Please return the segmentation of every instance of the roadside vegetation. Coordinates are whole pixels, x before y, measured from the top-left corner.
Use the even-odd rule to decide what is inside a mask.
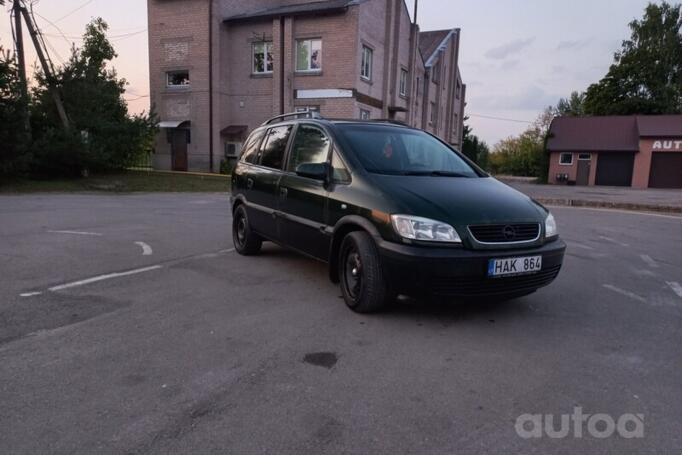
[[[545,147],[551,121],[556,116],[631,115],[682,114],[682,4],[671,5],[665,1],[659,4],[651,3],[646,7],[643,18],[630,22],[631,37],[622,43],[621,49],[614,54],[614,60],[607,74],[599,81],[589,86],[585,92],[574,91],[568,98],[560,99],[557,105],[547,107],[530,127],[518,136],[505,139],[496,144],[489,155],[486,169],[493,174],[513,175],[536,177],[542,182],[547,181],[548,157]]]
[[[72,48],[71,56],[65,64],[55,68],[53,78],[48,78],[40,69],[34,73],[26,101],[22,95],[22,85],[15,57],[0,47],[0,144],[0,180],[27,179],[81,178],[92,174],[117,172],[133,166],[151,151],[157,123],[156,116],[151,112],[131,116],[123,96],[127,84],[110,65],[117,54],[106,36],[108,25],[99,17],[87,24],[81,48]],[[62,123],[54,98],[55,93],[61,98],[68,118],[68,128]]]

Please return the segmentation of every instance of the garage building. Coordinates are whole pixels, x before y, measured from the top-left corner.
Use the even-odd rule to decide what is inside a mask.
[[[551,125],[547,148],[550,158],[548,181],[555,184],[626,186],[638,188],[682,188],[682,115],[661,115],[654,116],[556,117]]]

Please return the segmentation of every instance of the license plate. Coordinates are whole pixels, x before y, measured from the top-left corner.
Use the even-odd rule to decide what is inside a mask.
[[[542,264],[542,256],[531,256],[529,257],[514,257],[499,259],[493,259],[489,260],[488,269],[488,276],[493,277],[508,276],[513,275],[526,274],[538,272],[541,268]]]

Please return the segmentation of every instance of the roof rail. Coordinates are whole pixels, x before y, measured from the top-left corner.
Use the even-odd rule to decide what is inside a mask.
[[[319,112],[314,110],[307,109],[297,112],[292,112],[279,115],[271,118],[262,123],[261,126],[264,126],[282,121],[289,117],[292,117],[296,119],[300,118],[304,118],[321,119],[323,118]]]

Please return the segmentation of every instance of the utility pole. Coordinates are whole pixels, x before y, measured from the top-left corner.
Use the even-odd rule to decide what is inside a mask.
[[[21,101],[25,125],[24,126],[29,139],[31,138],[31,131],[28,106],[28,86],[26,74],[25,57],[23,37],[23,31],[21,19],[20,2],[16,0],[13,5],[13,10],[15,30],[16,50],[20,83],[21,97]]]
[[[62,99],[57,87],[55,85],[55,79],[52,71],[44,52],[40,41],[38,37],[38,33],[31,17],[25,7],[21,5],[21,0],[14,0],[14,6],[23,16],[40,62],[48,84],[48,89],[56,105],[58,113],[64,128],[69,129],[70,123],[65,111]]]

